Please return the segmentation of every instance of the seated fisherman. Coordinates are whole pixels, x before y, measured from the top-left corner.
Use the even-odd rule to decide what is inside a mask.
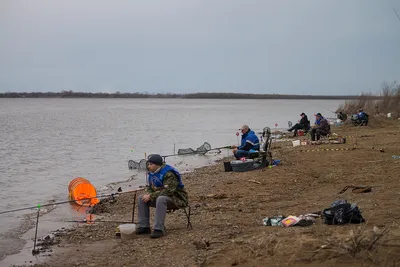
[[[330,132],[330,127],[329,122],[320,114],[322,113],[317,113],[316,115],[316,119],[315,124],[312,128],[310,133],[311,135],[311,140],[314,141],[315,141],[315,137],[318,141],[319,140],[321,135],[325,136],[329,134]]]
[[[346,114],[342,111],[340,111],[335,114],[337,114],[337,118],[342,121],[343,121],[343,122],[347,120],[347,114]]]
[[[303,129],[306,133],[309,129],[310,127],[310,121],[308,119],[307,115],[304,113],[302,113],[300,114],[301,118],[300,122],[295,124],[294,126],[288,129],[288,131],[290,131],[294,130],[294,136],[298,136],[297,135],[298,130]]]
[[[250,153],[254,152],[259,151],[260,147],[259,140],[255,133],[250,129],[248,125],[244,125],[238,130],[241,130],[242,135],[241,140],[241,144],[239,147],[235,145],[231,146],[233,149],[232,151],[236,159],[239,159],[243,157],[249,157]]]
[[[361,125],[363,125],[367,126],[368,124],[368,120],[369,116],[368,114],[364,112],[362,108],[361,108],[357,111],[359,112],[358,115],[358,119]]]
[[[136,234],[149,234],[151,238],[158,238],[164,236],[164,223],[167,210],[175,208],[185,208],[188,204],[188,196],[181,179],[179,172],[174,168],[164,163],[162,157],[157,154],[149,155],[147,162],[147,167],[149,172],[148,177],[148,186],[144,195],[139,196],[138,207],[138,229],[136,230]],[[151,206],[156,208],[153,232],[150,234],[149,208]]]

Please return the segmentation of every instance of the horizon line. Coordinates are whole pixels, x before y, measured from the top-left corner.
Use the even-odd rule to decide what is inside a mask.
[[[375,99],[379,99],[383,96],[369,94],[351,95],[322,95],[300,94],[267,94],[245,93],[236,93],[220,92],[222,93],[215,92],[211,93],[207,92],[189,93],[149,93],[147,92],[143,93],[137,92],[131,93],[118,91],[114,93],[102,92],[76,92],[64,90],[60,92],[8,92],[0,93],[0,98],[154,98],[169,99],[173,98],[178,99],[321,99],[344,100],[358,99],[363,97]]]

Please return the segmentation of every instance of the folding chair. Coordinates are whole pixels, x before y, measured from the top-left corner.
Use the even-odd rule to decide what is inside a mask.
[[[176,210],[183,209],[184,212],[187,219],[187,229],[193,229],[192,226],[190,219],[191,215],[191,207],[189,203],[188,206],[187,206],[183,208],[175,208],[177,207],[170,209],[168,209],[167,212],[169,213],[173,212],[172,213],[176,211]]]

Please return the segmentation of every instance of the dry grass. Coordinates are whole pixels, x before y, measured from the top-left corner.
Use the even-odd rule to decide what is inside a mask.
[[[377,100],[376,97],[370,94],[362,94],[359,99],[351,100],[346,101],[345,104],[340,106],[337,112],[341,111],[347,114],[352,114],[357,113],[358,108],[362,108],[367,114],[374,116],[380,116],[384,117],[388,113],[392,113],[392,117],[396,119],[400,117],[400,85],[395,82],[391,83],[393,84],[384,83],[380,96],[381,98]]]

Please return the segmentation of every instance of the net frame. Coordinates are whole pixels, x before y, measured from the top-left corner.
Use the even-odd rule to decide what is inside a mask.
[[[207,142],[204,142],[202,145],[195,150],[191,148],[178,149],[178,150],[177,154],[176,154],[161,156],[165,162],[166,157],[178,156],[189,155],[204,155],[210,151],[212,150],[216,150],[220,152],[220,149],[226,148],[230,148],[230,146],[227,146],[213,149],[211,145]],[[147,159],[143,159],[134,161],[135,160],[129,160],[128,163],[128,169],[147,170],[147,162],[148,158],[152,155],[148,155]]]
[[[146,170],[147,168],[147,161],[146,159],[142,159],[139,161],[129,160],[128,163],[128,168],[131,169]]]

